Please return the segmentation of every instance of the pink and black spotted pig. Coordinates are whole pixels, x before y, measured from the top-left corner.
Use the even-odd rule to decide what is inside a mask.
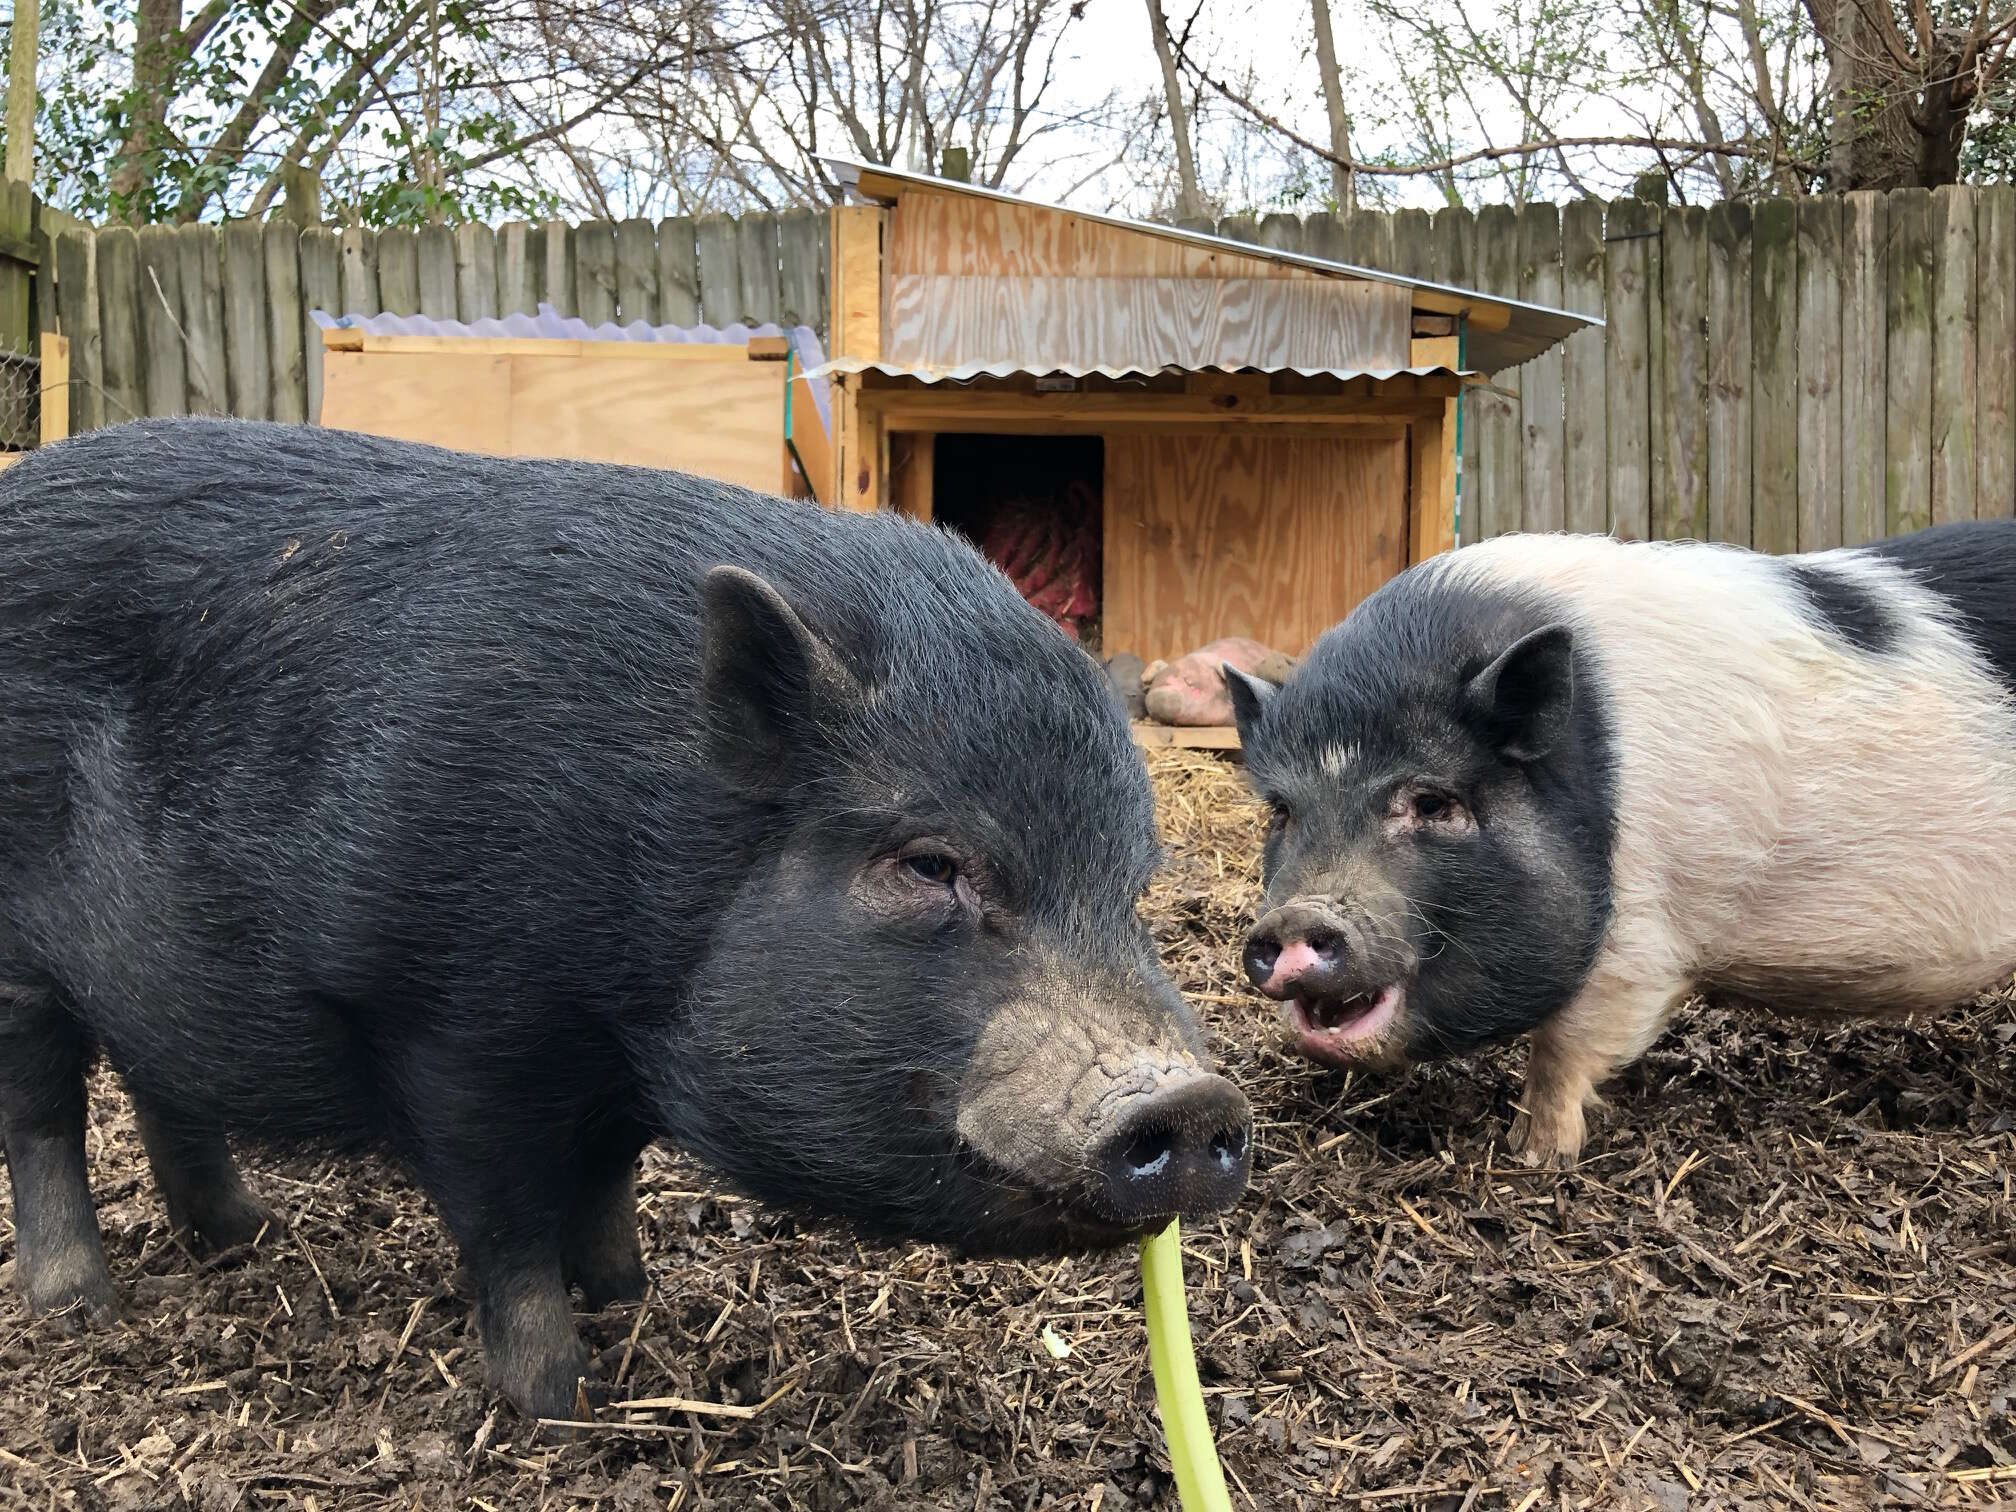
[[[1533,1163],[1576,1158],[1597,1084],[1642,1054],[1691,993],[1820,1015],[1889,1015],[1943,1008],[2016,971],[2016,522],[1943,526],[1869,547],[1779,558],[1727,547],[1557,535],[1502,537],[1417,566],[1386,585],[1329,633],[1282,689],[1228,671],[1252,781],[1271,807],[1263,911],[1244,947],[1247,974],[1284,1009],[1299,1050],[1320,1062],[1403,1064],[1532,1034],[1532,1053],[1512,1143]]]

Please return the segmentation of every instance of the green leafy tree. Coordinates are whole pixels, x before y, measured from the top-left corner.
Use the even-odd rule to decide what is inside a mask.
[[[693,52],[676,11],[660,12],[661,28],[639,28],[620,12],[569,12],[568,45],[595,50],[593,82],[556,40],[546,0],[112,0],[101,5],[55,0],[45,12],[38,155],[43,192],[50,201],[88,217],[139,223],[267,214],[281,203],[288,184],[313,179],[336,216],[378,225],[550,213],[558,198],[547,183],[553,153],[624,91],[691,66]]]

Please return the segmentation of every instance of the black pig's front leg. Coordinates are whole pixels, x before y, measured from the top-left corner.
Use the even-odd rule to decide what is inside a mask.
[[[589,1356],[574,1326],[563,1263],[564,1235],[576,1174],[554,1151],[567,1145],[566,1131],[545,1130],[505,1133],[475,1105],[505,1106],[467,1087],[414,1113],[418,1179],[438,1205],[473,1277],[488,1384],[527,1417],[571,1419]]]
[[[171,1230],[179,1241],[205,1251],[225,1251],[254,1243],[262,1236],[279,1231],[278,1218],[246,1190],[222,1134],[190,1125],[152,1096],[129,1086],[141,1138],[166,1209]]]
[[[580,1287],[586,1307],[596,1312],[613,1303],[642,1301],[648,1284],[640,1249],[635,1188],[636,1149],[642,1142],[641,1130],[635,1139],[626,1140],[604,1152],[602,1159],[583,1172],[579,1197],[569,1214],[562,1242],[563,1271],[568,1284]]]
[[[489,1384],[525,1416],[537,1419],[574,1419],[590,1357],[574,1325],[558,1245],[545,1246],[479,1246],[467,1252],[478,1291],[478,1318]]]

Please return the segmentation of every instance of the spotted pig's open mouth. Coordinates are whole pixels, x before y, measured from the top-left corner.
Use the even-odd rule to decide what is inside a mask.
[[[1296,998],[1287,1003],[1287,1018],[1298,1049],[1310,1058],[1341,1064],[1357,1063],[1381,1046],[1403,1003],[1404,993],[1399,984],[1390,984],[1375,991],[1350,997]]]

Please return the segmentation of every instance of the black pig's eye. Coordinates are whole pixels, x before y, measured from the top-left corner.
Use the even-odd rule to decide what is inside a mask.
[[[919,879],[936,886],[951,887],[957,879],[959,870],[957,863],[950,857],[941,853],[924,852],[903,857],[903,864]]]
[[[1269,817],[1268,822],[1270,830],[1278,832],[1286,828],[1291,818],[1290,810],[1285,803],[1275,802],[1269,805]]]
[[[1474,827],[1471,817],[1460,799],[1445,792],[1433,790],[1419,790],[1406,797],[1403,811],[1414,825],[1433,829],[1439,833],[1467,832]]]

